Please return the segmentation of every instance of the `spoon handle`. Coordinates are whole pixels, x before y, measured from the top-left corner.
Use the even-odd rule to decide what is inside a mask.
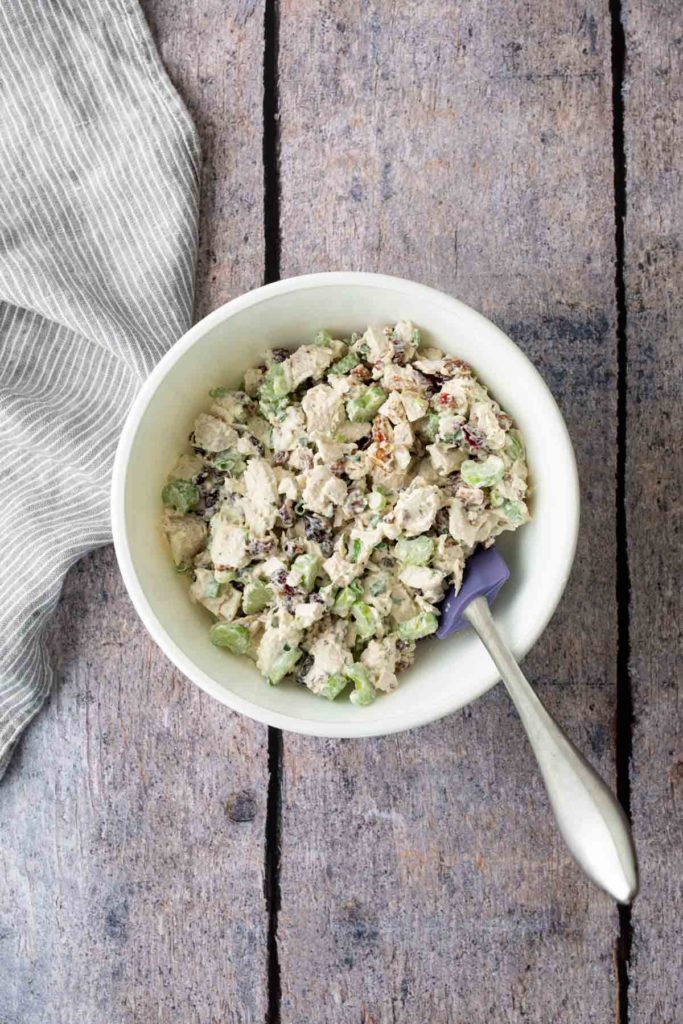
[[[621,807],[601,778],[557,725],[533,690],[495,626],[486,597],[477,597],[469,605],[463,614],[479,636],[496,666],[521,718],[542,774],[559,829],[576,861],[596,884],[621,903],[629,903],[635,897],[638,887],[637,863],[629,826]]]

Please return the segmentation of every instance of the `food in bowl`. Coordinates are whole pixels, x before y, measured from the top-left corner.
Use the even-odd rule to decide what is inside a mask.
[[[350,701],[361,707],[396,688],[398,674],[413,661],[416,641],[437,631],[440,604],[449,586],[459,589],[466,560],[478,545],[490,546],[499,534],[528,522],[526,457],[520,433],[465,362],[422,344],[419,330],[407,320],[393,326],[368,329],[342,341],[321,330],[312,345],[267,351],[263,364],[246,372],[241,390],[218,386],[210,392],[211,404],[195,421],[188,451],[180,455],[163,490],[163,526],[177,570],[192,575],[188,596],[215,617],[208,634],[215,645],[252,658],[271,686],[292,675],[314,693],[333,701],[351,686]]]

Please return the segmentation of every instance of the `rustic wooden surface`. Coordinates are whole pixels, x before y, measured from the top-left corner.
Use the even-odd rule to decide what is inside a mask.
[[[641,864],[642,893],[633,910],[633,958],[630,1003],[632,1024],[675,1024],[683,1019],[683,947],[680,918],[683,901],[683,745],[681,727],[680,669],[683,577],[681,506],[683,483],[681,396],[683,392],[681,341],[683,337],[683,254],[680,246],[683,235],[683,71],[683,12],[679,3],[650,0],[631,0],[626,9],[626,74],[625,113],[628,196],[625,239],[626,256],[628,367],[628,406],[627,483],[631,593],[631,666],[634,712],[632,790],[632,811]]]
[[[563,405],[576,446],[585,501],[581,543],[569,591],[553,624],[528,661],[529,673],[553,711],[606,775],[612,776],[616,641],[614,491],[603,484],[615,476],[616,372],[612,134],[609,23],[603,5],[551,5],[495,4],[483,18],[481,4],[417,0],[399,5],[332,1],[314,5],[281,0],[280,71],[283,275],[333,267],[387,271],[435,284],[475,305],[506,329],[536,361]],[[305,1021],[315,1005],[325,1021],[370,1020],[374,1022],[608,1020],[614,1013],[617,912],[573,867],[552,823],[538,774],[503,691],[431,728],[381,740],[327,743],[285,734],[280,935],[283,1022]]]
[[[625,282],[626,346],[617,311],[611,25],[607,4],[403,0],[280,0],[278,49],[273,38],[273,0],[244,0],[145,0],[144,6],[164,60],[200,128],[205,158],[197,314],[277,273],[356,267],[402,274],[453,292],[497,321],[535,360],[563,407],[577,451],[584,499],[581,541],[570,586],[551,626],[526,663],[545,701],[608,779],[615,781],[618,643],[629,639],[629,621],[617,609],[617,439],[625,440],[633,729],[623,726],[629,688],[620,680],[620,785],[630,796],[643,873],[643,893],[630,919],[584,881],[555,834],[537,771],[503,692],[494,692],[464,712],[412,734],[352,743],[283,736],[281,767],[268,758],[266,730],[209,701],[174,671],[148,640],[123,591],[111,551],[97,552],[71,573],[52,635],[59,685],[22,745],[0,792],[0,856],[8,897],[0,907],[0,1024],[150,1024],[154,1022],[328,1024],[487,1024],[493,1022],[673,1024],[682,1018],[680,789],[683,784],[673,627],[681,580],[668,556],[679,541],[680,460],[671,439],[680,416],[681,153],[674,148],[681,101],[679,5],[672,0],[630,0],[624,12],[627,54],[624,135],[628,161]],[[277,61],[280,120],[266,125],[267,188],[280,185],[280,249],[263,235],[263,36]],[[266,898],[263,885],[279,851],[279,900]],[[627,420],[618,429],[618,380],[627,386]],[[631,777],[622,753],[632,734]]]
[[[127,598],[110,548],[88,557],[70,574],[51,637],[58,681],[51,699],[23,741],[0,791],[0,875],[4,882],[0,911],[0,1023],[8,1024],[149,1024],[159,1022],[242,1024],[264,1021],[267,1005],[267,911],[264,898],[264,834],[268,782],[266,729],[244,718],[229,714],[190,684],[154,648]],[[200,127],[204,156],[198,314],[261,282],[263,270],[261,119],[262,5],[237,5],[233,14],[220,2],[191,5],[180,2],[146,5],[165,62]]]

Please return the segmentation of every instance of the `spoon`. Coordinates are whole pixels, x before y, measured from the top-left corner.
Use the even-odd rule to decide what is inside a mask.
[[[639,888],[636,857],[628,822],[622,808],[602,779],[555,722],[531,687],[493,621],[489,606],[509,576],[509,571],[500,553],[492,547],[478,550],[468,561],[462,586],[457,595],[451,589],[444,600],[437,637],[443,639],[471,624],[488,651],[519,714],[542,774],[559,829],[573,857],[591,880],[621,904],[631,903]]]

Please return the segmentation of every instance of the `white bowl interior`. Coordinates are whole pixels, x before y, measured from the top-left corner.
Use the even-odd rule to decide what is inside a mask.
[[[263,350],[271,346],[297,347],[323,326],[337,335],[406,318],[416,321],[426,341],[466,359],[520,428],[526,441],[533,488],[533,522],[498,543],[511,569],[511,579],[495,605],[496,620],[518,656],[522,657],[541,633],[561,596],[573,559],[578,521],[578,487],[573,453],[561,414],[539,374],[516,346],[490,322],[464,304],[423,286],[375,275],[331,274],[294,279],[253,292],[216,311],[195,327],[172,349],[151,375],[131,411],[118,451],[114,476],[113,509],[115,543],[124,578],[137,609],[156,641],[185,674],[225,704],[267,723],[312,734],[354,736],[388,733],[436,719],[476,698],[494,683],[498,676],[480,642],[470,631],[443,641],[420,642],[414,666],[403,675],[398,691],[361,710],[342,700],[330,704],[292,682],[270,689],[252,664],[215,647],[208,640],[210,613],[188,602],[186,579],[175,573],[159,525],[161,489],[179,451],[183,450],[195,416],[206,407],[208,389],[218,385],[237,386],[245,369],[257,363]]]

